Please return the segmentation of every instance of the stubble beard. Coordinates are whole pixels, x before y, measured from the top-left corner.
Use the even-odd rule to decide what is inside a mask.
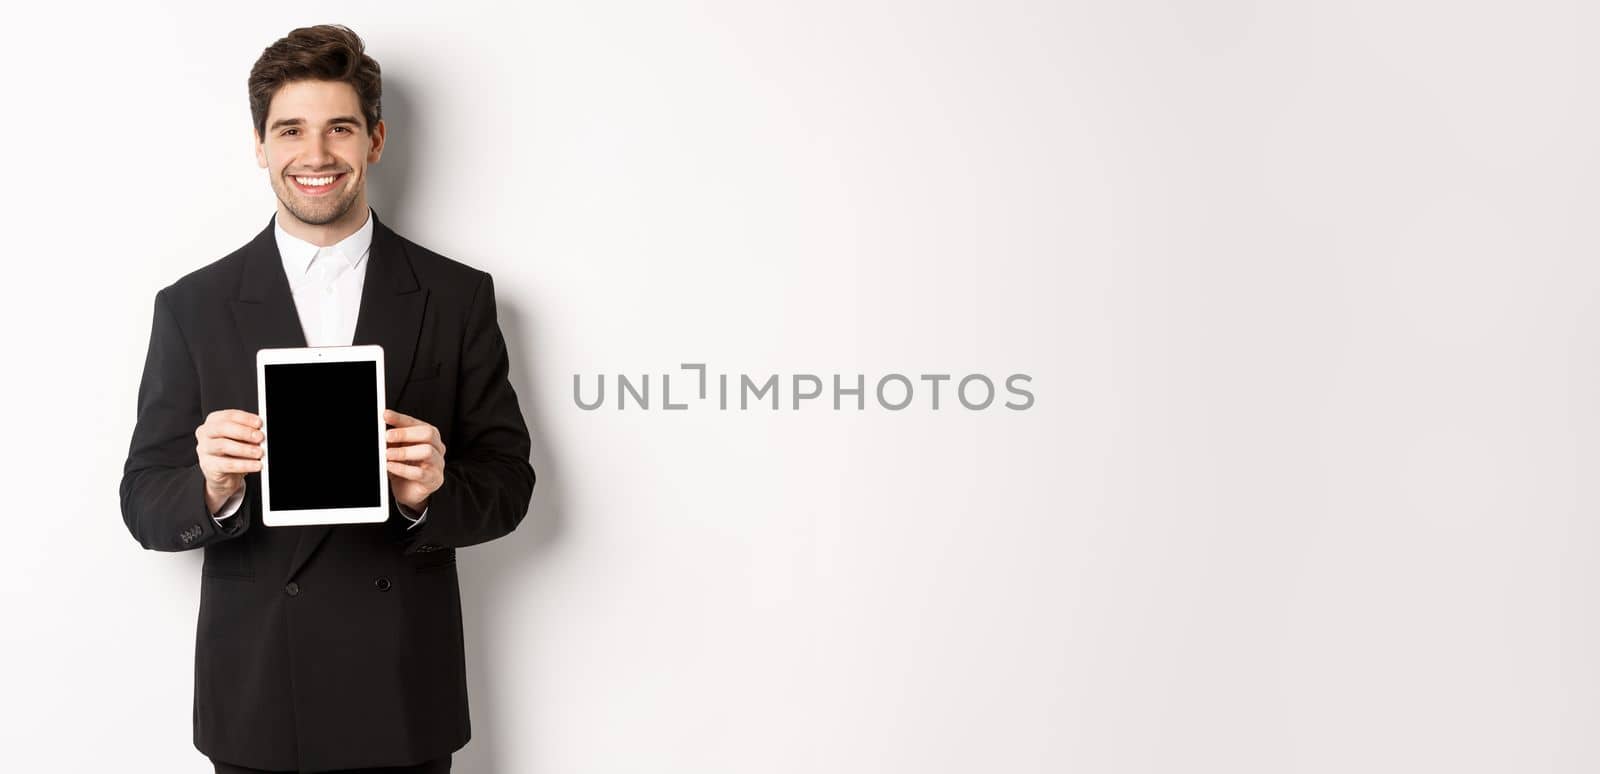
[[[310,204],[303,202],[291,188],[292,184],[288,181],[279,179],[275,187],[279,201],[295,218],[308,225],[321,226],[336,222],[347,214],[358,198],[359,190],[350,189],[335,200]]]

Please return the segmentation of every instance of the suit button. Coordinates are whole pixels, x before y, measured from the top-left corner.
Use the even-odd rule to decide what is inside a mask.
[[[389,579],[385,577],[380,577],[376,579],[375,584],[376,588],[381,591],[388,591],[392,585]]]
[[[296,582],[290,581],[285,587],[285,592],[290,596],[296,596],[300,592],[300,588]]]

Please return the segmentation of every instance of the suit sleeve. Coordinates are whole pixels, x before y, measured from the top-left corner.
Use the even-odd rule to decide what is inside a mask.
[[[219,525],[205,505],[205,479],[197,460],[195,430],[203,421],[199,379],[185,337],[170,308],[169,288],[156,294],[150,339],[137,399],[137,418],[119,489],[122,517],[132,536],[146,549],[165,551],[188,550],[241,535],[250,527],[249,513],[239,513]]]
[[[452,441],[446,445],[444,483],[429,498],[424,520],[399,534],[405,554],[466,546],[490,541],[512,532],[526,515],[536,477],[529,460],[531,440],[510,379],[508,352],[498,323],[492,276],[484,274],[471,302],[462,345],[461,370]]]

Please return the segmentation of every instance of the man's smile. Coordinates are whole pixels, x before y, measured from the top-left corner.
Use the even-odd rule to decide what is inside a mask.
[[[298,191],[306,195],[315,196],[324,194],[332,191],[347,173],[340,173],[317,175],[290,175],[286,176]]]

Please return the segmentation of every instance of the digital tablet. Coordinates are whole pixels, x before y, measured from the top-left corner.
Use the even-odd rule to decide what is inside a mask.
[[[270,527],[385,522],[389,516],[384,410],[385,400],[383,349],[378,344],[342,347],[273,348],[257,350],[257,376],[264,452],[260,474],[263,491],[263,522]]]

